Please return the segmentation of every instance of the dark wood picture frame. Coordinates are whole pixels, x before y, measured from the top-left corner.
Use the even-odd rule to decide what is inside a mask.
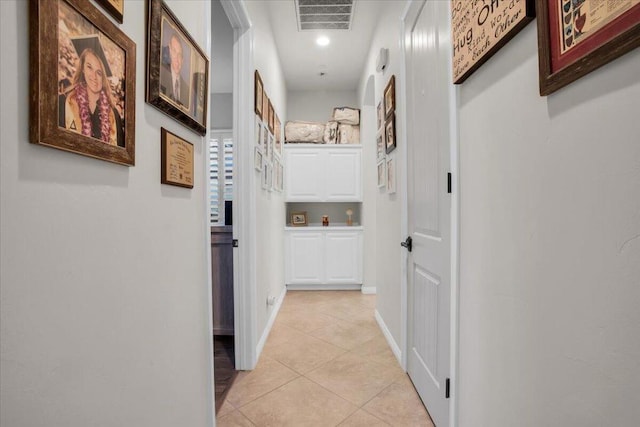
[[[274,135],[275,125],[275,114],[273,106],[270,100],[269,99],[268,108],[268,127],[272,135],[273,133]]]
[[[95,0],[95,1],[121,24],[123,23],[124,7],[124,0]]]
[[[559,15],[562,14],[560,0],[536,0],[538,28],[539,77],[540,95],[544,96],[548,95],[632,50],[640,45],[640,3],[634,6],[602,27],[594,31],[583,43],[562,55],[560,53],[562,42],[571,43],[563,31],[559,31]],[[579,7],[574,12],[572,3],[567,3],[569,10],[568,24],[577,24],[577,19],[581,19]]]
[[[29,129],[31,142],[107,161],[130,166],[135,165],[135,115],[136,45],[97,8],[88,2],[79,0],[29,0],[30,35],[29,59],[30,63],[30,112]],[[87,73],[76,71],[85,58],[87,62],[96,61],[99,70],[102,85],[99,104],[105,108],[107,119],[100,125],[103,135],[98,135],[91,122],[82,112],[94,92],[83,75]],[[77,24],[71,32],[65,23],[66,19],[73,19]],[[66,27],[65,31],[60,31],[60,22]],[[119,57],[117,63],[107,58]]]
[[[146,102],[175,119],[196,133],[204,136],[206,133],[208,97],[209,60],[204,52],[168,7],[163,0],[148,0],[147,39],[147,53]],[[175,80],[171,77],[173,66],[180,69]]]
[[[384,106],[385,118],[387,118],[394,113],[395,109],[395,75],[392,75],[384,90],[383,99],[384,97]]]
[[[387,118],[385,125],[385,141],[386,153],[388,154],[394,150],[397,146],[396,137],[395,114],[393,114]]]
[[[194,188],[194,148],[192,143],[170,132],[164,128],[161,128],[161,183],[188,188]]]
[[[264,119],[263,114],[263,104],[264,88],[262,80],[258,70],[255,70],[254,77],[254,110],[257,115],[262,119]]]

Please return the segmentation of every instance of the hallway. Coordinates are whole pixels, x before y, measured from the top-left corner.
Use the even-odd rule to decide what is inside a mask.
[[[375,295],[364,295],[358,291],[288,291],[255,370],[240,372],[217,416],[218,427],[241,426],[433,426],[410,381],[397,362],[374,318]]]

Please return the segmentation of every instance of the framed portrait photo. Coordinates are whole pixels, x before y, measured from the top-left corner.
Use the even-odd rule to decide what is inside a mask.
[[[388,117],[395,112],[395,75],[392,75],[384,90],[384,109],[385,113],[384,116]]]
[[[161,129],[161,183],[188,188],[193,188],[194,184],[194,153],[193,144],[162,128]]]
[[[255,70],[254,77],[254,109],[255,113],[263,119],[263,108],[262,110],[263,102],[263,83],[258,70]]]
[[[266,91],[263,86],[262,107],[262,119],[265,124],[268,124],[268,115],[270,102]]]
[[[552,93],[626,53],[640,45],[640,1],[618,1],[606,2],[579,0],[537,0],[539,71],[540,94],[544,96]]]
[[[101,12],[89,2],[78,0],[31,0],[30,5],[30,142],[44,145],[99,159],[130,166],[135,165],[135,88],[136,72],[135,67],[136,45]]]
[[[102,7],[121,24],[123,23],[124,7],[124,0],[94,0]]]
[[[291,212],[290,216],[290,220],[291,226],[304,226],[308,225],[307,211],[299,211],[297,212]]]
[[[386,141],[385,145],[387,154],[393,151],[396,147],[395,114],[393,114],[387,118],[385,129],[385,141]]]
[[[200,135],[205,135],[206,131],[207,112],[209,59],[168,7],[163,0],[148,0],[148,20],[146,101]]]

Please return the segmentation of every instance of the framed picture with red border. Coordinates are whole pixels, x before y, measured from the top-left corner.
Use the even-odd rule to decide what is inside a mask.
[[[640,0],[606,2],[582,0],[537,0],[539,69],[540,95],[548,95],[630,51],[640,45]]]

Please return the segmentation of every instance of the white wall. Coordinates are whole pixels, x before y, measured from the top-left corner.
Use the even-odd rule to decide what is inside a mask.
[[[280,296],[284,289],[284,229],[286,216],[284,200],[284,193],[275,192],[268,192],[262,189],[260,172],[255,171],[256,213],[257,222],[256,227],[256,275],[257,297],[257,339],[262,338],[274,307],[266,304],[267,298],[271,296]],[[277,49],[273,37],[271,26],[264,2],[260,1],[247,1],[245,4],[252,23],[254,42],[254,68],[259,71],[264,85],[264,89],[269,97],[282,123],[286,121],[286,87]],[[253,138],[249,143],[253,145]]]
[[[126,1],[124,24],[118,26],[136,43],[136,167],[122,166],[29,143],[28,1],[4,1],[0,3],[1,29],[1,94],[11,105],[1,107],[1,187],[0,226],[1,339],[0,422],[1,426],[103,426],[126,425],[147,426],[212,425],[210,322],[210,291],[207,286],[205,177],[204,162],[204,139],[145,103],[145,2]],[[194,143],[196,184],[192,190],[160,184],[160,130],[162,126]],[[208,5],[199,1],[169,1],[169,5],[198,42],[206,48],[209,13]]]
[[[211,46],[211,82],[210,129],[233,129],[233,55],[234,33],[226,14],[219,0],[213,0],[211,4],[212,23],[211,34],[212,41]]]
[[[396,79],[396,94],[400,93],[401,50],[399,42],[401,9],[396,1],[387,1],[386,9],[381,13],[381,17],[371,43],[369,55],[359,84],[358,97],[363,105],[363,123],[361,131],[363,146],[364,168],[364,190],[363,223],[365,227],[365,259],[364,271],[375,271],[375,275],[365,273],[365,286],[377,286],[377,296],[376,308],[384,321],[397,345],[401,345],[401,250],[400,243],[403,239],[401,235],[401,209],[400,196],[402,189],[401,184],[398,180],[396,194],[388,194],[385,189],[378,189],[377,184],[376,139],[377,129],[375,107],[365,105],[366,91],[370,75],[375,77],[375,106],[382,100],[383,89],[393,74]],[[404,130],[398,125],[396,129],[397,148],[386,157],[395,159],[400,174],[400,161],[404,155]],[[376,61],[380,48],[389,48],[389,61],[384,73],[376,72]],[[404,112],[401,100],[397,94],[396,115],[400,118]]]
[[[325,122],[331,120],[334,107],[341,107],[345,106],[357,108],[359,104],[356,91],[352,91],[289,91],[287,94],[287,120],[296,121],[306,121]]]
[[[487,62],[460,87],[461,252],[460,285],[460,426],[563,426],[636,425],[640,419],[640,238],[640,119],[640,53],[638,49],[545,98],[538,95],[538,65],[535,21]]]

